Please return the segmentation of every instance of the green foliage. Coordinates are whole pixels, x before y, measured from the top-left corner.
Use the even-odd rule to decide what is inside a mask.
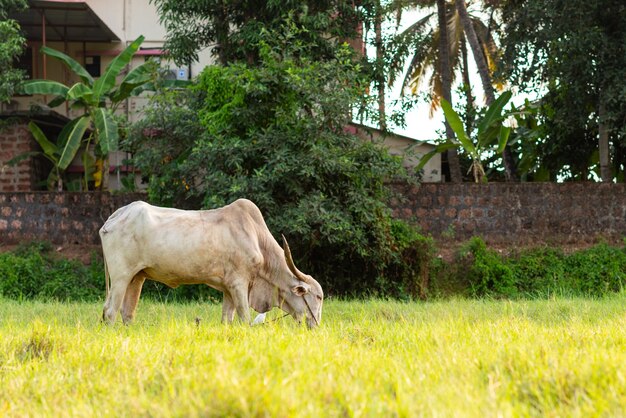
[[[23,72],[14,68],[15,61],[20,55],[25,47],[26,41],[22,34],[18,23],[12,19],[8,19],[8,14],[13,11],[26,9],[28,3],[24,0],[3,0],[0,4],[0,45],[0,102],[5,102],[10,100],[14,93],[16,87],[24,76]]]
[[[29,299],[71,301],[103,301],[105,296],[105,283],[103,263],[99,255],[92,253],[90,262],[86,265],[76,260],[71,260],[55,255],[51,244],[47,242],[34,241],[20,245],[13,252],[0,253],[0,296],[15,299]],[[206,286],[182,286],[176,289],[172,289],[153,281],[147,281],[144,285],[141,297],[162,301],[171,301],[216,300],[220,298],[219,292]]]
[[[108,172],[108,156],[111,151],[117,150],[120,135],[118,121],[114,114],[118,106],[126,99],[143,91],[147,85],[152,84],[156,76],[156,62],[149,61],[133,69],[117,84],[117,78],[130,62],[144,40],[141,35],[114,58],[104,71],[101,77],[96,80],[76,61],[68,55],[48,47],[42,47],[41,52],[59,60],[82,80],[69,87],[52,80],[28,80],[22,83],[19,89],[22,94],[42,94],[55,96],[50,105],[57,106],[66,101],[74,108],[84,109],[84,114],[69,122],[57,139],[60,155],[57,160],[53,161],[56,177],[60,179],[60,172],[67,168],[82,146],[88,155],[90,145],[93,141],[96,156],[103,161],[101,173],[92,173],[93,170],[85,170],[84,190],[88,189],[90,181],[95,180],[95,187],[100,188],[103,179],[105,189]],[[90,126],[94,131],[86,139],[82,139]],[[93,167],[94,163],[86,164]]]
[[[326,293],[337,294],[341,290],[346,294],[366,296],[383,296],[401,299],[429,299],[434,297],[463,295],[481,298],[543,298],[555,295],[582,296],[605,296],[623,291],[626,283],[626,245],[621,248],[603,244],[566,254],[561,249],[546,247],[523,250],[507,254],[488,248],[481,238],[473,238],[462,246],[454,260],[445,261],[436,256],[437,250],[432,240],[418,233],[404,222],[393,220],[390,225],[390,234],[393,238],[393,252],[384,269],[375,277],[364,276],[351,287],[338,288],[339,281],[328,275],[321,279]],[[65,259],[55,255],[50,244],[45,242],[32,242],[20,246],[11,252],[0,253],[0,296],[15,299],[35,299],[69,301],[103,301],[105,293],[103,264],[100,255],[92,254],[89,264],[85,265],[77,261]],[[219,292],[204,285],[186,286],[171,289],[155,281],[146,280],[142,292],[142,298],[160,301],[218,301],[222,298]]]
[[[536,142],[536,158],[552,180],[558,177],[576,180],[588,180],[593,178],[592,173],[598,169],[598,137],[600,124],[608,128],[613,176],[623,182],[626,165],[626,130],[623,122],[626,117],[626,78],[623,71],[626,66],[626,8],[622,0],[574,0],[565,2],[554,0],[508,0],[503,9],[502,41],[505,46],[502,72],[512,83],[529,92],[542,95],[539,105],[539,119],[543,125],[541,141]]]
[[[483,165],[485,154],[492,153],[502,154],[507,144],[511,130],[511,128],[503,125],[504,120],[509,116],[510,112],[502,112],[513,95],[509,90],[501,94],[484,112],[476,122],[475,142],[471,139],[472,135],[467,133],[461,118],[448,101],[442,98],[441,105],[446,119],[456,135],[457,141],[447,141],[439,145],[432,151],[422,157],[416,169],[421,169],[435,155],[453,148],[462,148],[472,160],[470,169],[473,173],[474,181],[478,183],[487,181]]]
[[[620,249],[611,247],[605,244],[602,244],[586,250],[578,252],[565,258],[565,269],[568,273],[568,279],[571,283],[571,287],[583,294],[592,294],[599,295],[623,290],[626,279],[626,248]]]
[[[515,278],[514,274],[511,268],[495,251],[488,249],[485,243],[482,239],[476,237],[471,239],[468,243],[464,245],[460,252],[459,265],[461,269],[460,274],[464,274],[474,296],[483,296],[512,297],[517,294]]]
[[[336,39],[355,39],[360,18],[360,8],[355,7],[353,2],[345,0],[317,1],[286,0],[261,2],[246,0],[150,0],[156,5],[160,20],[167,31],[167,42],[165,46],[177,62],[184,63],[197,60],[199,51],[209,46],[222,64],[242,62],[253,65],[259,62],[261,41],[266,40],[268,32],[280,38],[301,56],[324,60],[333,58]],[[293,29],[297,30],[299,36],[293,37]]]
[[[399,245],[392,233],[391,213],[386,203],[391,194],[384,180],[405,175],[399,161],[377,144],[363,141],[345,132],[344,128],[350,121],[350,109],[360,96],[365,84],[360,82],[359,69],[345,50],[329,62],[315,62],[291,56],[266,43],[261,50],[261,65],[253,68],[242,65],[205,68],[190,92],[168,93],[158,96],[145,121],[136,126],[126,145],[135,152],[135,163],[150,179],[149,193],[152,200],[159,204],[192,207],[217,208],[243,197],[250,199],[260,207],[271,230],[279,237],[282,232],[289,238],[298,268],[320,278],[330,293],[359,294],[375,292],[392,295],[400,285],[384,273],[393,265],[394,270],[419,268],[407,261],[407,265],[397,262]],[[380,277],[390,281],[381,284]]]
[[[391,234],[395,247],[392,259],[384,273],[387,277],[382,277],[380,281],[381,285],[393,286],[382,293],[402,298],[425,299],[429,296],[431,270],[435,261],[435,245],[433,239],[419,233],[417,229],[406,222],[394,219],[391,224]]]
[[[35,242],[20,247],[13,252],[0,254],[0,295],[11,298],[24,299],[52,299],[65,301],[70,300],[95,300],[102,297],[104,289],[102,268],[86,267],[77,261],[57,258],[53,257],[50,244]],[[92,266],[98,266],[96,259],[92,257]]]
[[[456,282],[456,292],[465,287],[472,296],[507,297],[540,297],[556,294],[564,294],[586,296],[600,296],[622,291],[626,282],[626,247],[620,248],[602,244],[586,249],[567,254],[561,250],[552,248],[540,248],[525,250],[505,256],[487,247],[483,240],[477,237],[472,239],[461,248],[457,259],[453,264],[439,266],[438,271],[433,274],[443,288],[446,284],[441,281]]]

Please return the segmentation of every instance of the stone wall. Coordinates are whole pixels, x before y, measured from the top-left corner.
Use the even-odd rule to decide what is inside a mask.
[[[0,193],[0,245],[13,245],[24,241],[39,240],[49,241],[55,244],[79,244],[90,245],[99,244],[98,230],[113,211],[122,206],[135,200],[146,199],[144,194],[117,194],[90,192],[86,193],[24,192],[26,193]]]
[[[424,231],[439,239],[465,240],[474,236],[482,236],[488,243],[517,244],[551,243],[558,244],[594,243],[599,239],[617,242],[626,237],[626,184],[582,183],[517,183],[457,184],[425,184],[415,187],[395,185],[404,197],[404,201],[394,201],[394,215],[417,223]]]
[[[14,166],[9,166],[5,164],[15,157],[26,152],[32,151],[35,145],[26,124],[18,124],[7,127],[0,136],[0,192],[23,191],[32,190],[34,177],[34,162],[32,158],[27,159]]]
[[[493,183],[483,184],[424,184],[414,187],[395,185],[405,199],[393,201],[394,215],[414,222],[425,232],[440,240],[460,241],[479,235],[491,244],[580,244],[596,242],[599,238],[619,243],[626,235],[626,184],[570,183],[561,184],[547,183],[523,183],[517,184]],[[98,229],[114,210],[134,200],[145,199],[145,194],[16,192],[0,194],[0,245],[11,245],[34,239],[51,241],[56,244],[99,244]]]

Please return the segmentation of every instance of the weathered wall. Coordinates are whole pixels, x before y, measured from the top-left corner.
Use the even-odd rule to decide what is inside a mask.
[[[5,164],[15,157],[26,152],[32,151],[34,147],[34,142],[28,129],[25,124],[18,124],[6,128],[0,135],[0,192],[23,191],[31,190],[34,174],[33,160],[29,158],[14,166],[9,166]]]
[[[393,201],[395,216],[416,222],[426,232],[439,239],[460,241],[479,235],[490,243],[511,244],[558,243],[591,243],[600,238],[616,241],[626,238],[626,184],[568,183],[563,184],[543,183],[525,183],[517,184],[495,183],[481,185],[467,184],[425,184],[415,187],[395,185],[405,197],[404,201]],[[146,198],[142,194],[15,192],[0,194],[0,245],[16,244],[22,241],[37,239],[50,241],[56,244],[99,244],[98,229],[114,210],[132,201]]]
[[[8,245],[33,240],[45,240],[57,244],[83,244],[88,245],[99,244],[98,230],[111,213],[118,208],[135,200],[145,199],[145,195],[139,194],[115,194],[91,192],[83,193],[27,192],[23,193],[0,193],[0,245]]]
[[[414,221],[426,232],[437,238],[462,240],[481,235],[489,243],[515,243],[522,244],[545,243],[588,243],[603,239],[618,241],[626,236],[626,184],[576,183],[524,183],[446,184],[423,184],[416,187],[396,186],[406,198],[404,202],[394,201],[394,216]]]

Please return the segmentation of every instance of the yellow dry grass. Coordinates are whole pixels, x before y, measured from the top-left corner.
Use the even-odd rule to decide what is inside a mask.
[[[0,416],[127,417],[191,417],[236,416],[242,417],[399,416],[413,417],[626,416],[626,295],[599,300],[565,299],[514,302],[458,300],[423,303],[405,303],[386,301],[327,301],[322,326],[311,332],[288,318],[257,327],[220,325],[220,306],[208,304],[165,304],[142,300],[134,325],[109,327],[99,324],[101,304],[22,302],[0,300]]]

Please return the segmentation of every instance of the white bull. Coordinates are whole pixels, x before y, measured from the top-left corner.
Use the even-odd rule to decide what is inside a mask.
[[[286,239],[283,250],[271,234],[257,206],[249,200],[241,199],[222,208],[211,210],[190,211],[157,207],[138,201],[121,208],[112,214],[99,231],[104,255],[107,295],[102,318],[112,324],[121,308],[124,323],[132,322],[144,281],[151,279],[175,288],[181,284],[204,284],[223,292],[222,322],[229,323],[233,322],[235,309],[243,322],[250,323],[249,306],[261,313],[278,306],[299,321],[305,318],[309,328],[320,324],[324,292],[316,280],[295,268]]]

